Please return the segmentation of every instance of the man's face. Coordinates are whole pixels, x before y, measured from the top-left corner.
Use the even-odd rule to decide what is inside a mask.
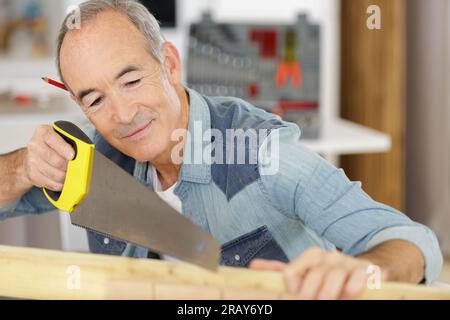
[[[162,155],[169,154],[172,145],[171,136],[173,130],[184,126],[187,122],[185,112],[183,112],[180,98],[184,92],[180,80],[180,66],[178,54],[175,48],[169,44],[165,44],[163,51],[165,62],[163,67],[147,51],[147,40],[129,20],[126,16],[116,12],[103,12],[79,30],[72,30],[67,34],[61,49],[60,57],[62,74],[75,99],[101,135],[117,149],[139,161],[161,161]]]

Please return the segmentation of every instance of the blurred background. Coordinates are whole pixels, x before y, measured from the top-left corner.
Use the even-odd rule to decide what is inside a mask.
[[[361,181],[366,192],[376,200],[390,205],[404,212],[412,218],[431,227],[437,234],[444,254],[450,258],[450,81],[450,0],[188,0],[142,0],[161,22],[163,34],[179,48],[183,60],[185,81],[187,85],[207,95],[229,95],[241,97],[300,126],[304,144],[344,170],[351,179]],[[77,107],[64,92],[43,82],[40,77],[45,76],[58,80],[55,64],[55,45],[59,27],[66,13],[81,0],[0,0],[0,155],[24,146],[37,125],[61,119],[69,120],[84,126],[87,122]],[[17,217],[0,223],[0,244],[78,251],[87,251],[85,232],[72,226],[66,213],[52,213],[31,217]],[[450,271],[447,266],[440,279],[450,282]]]

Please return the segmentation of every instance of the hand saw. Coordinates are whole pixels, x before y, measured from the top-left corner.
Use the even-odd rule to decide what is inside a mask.
[[[57,208],[70,214],[72,224],[127,242],[150,249],[159,253],[166,254],[191,263],[213,270],[217,268],[219,259],[220,245],[211,235],[197,226],[166,203],[154,192],[148,189],[135,178],[99,152],[95,150],[95,146],[85,133],[73,123],[65,121],[58,121],[53,124],[53,129],[71,145],[75,152],[74,160],[69,161],[63,188],[61,192],[56,192],[43,188],[44,193],[48,200]]]

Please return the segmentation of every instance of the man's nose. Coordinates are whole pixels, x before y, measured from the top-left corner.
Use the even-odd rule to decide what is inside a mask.
[[[128,124],[132,122],[138,110],[137,105],[133,103],[130,99],[126,99],[119,93],[114,95],[112,111],[112,117],[115,122],[124,124]]]

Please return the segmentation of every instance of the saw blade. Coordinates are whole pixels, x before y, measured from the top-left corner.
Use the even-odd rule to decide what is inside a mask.
[[[171,207],[154,192],[148,189],[135,178],[99,152],[95,150],[90,188],[86,197],[70,216],[72,224],[127,242],[150,249],[159,253],[169,255],[184,261],[199,265],[210,270],[216,270],[218,265],[220,252],[220,244],[208,233]]]

